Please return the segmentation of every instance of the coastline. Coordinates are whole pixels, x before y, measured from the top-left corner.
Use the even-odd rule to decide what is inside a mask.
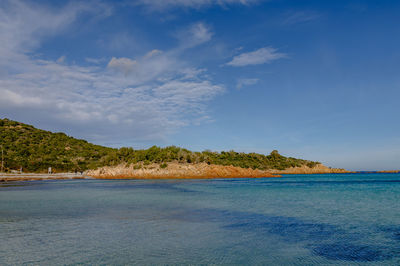
[[[400,173],[400,170],[382,170],[380,171],[376,171],[376,173]]]
[[[174,163],[168,163],[164,168],[157,164],[152,164],[145,166],[141,165],[139,169],[137,169],[137,165],[121,165],[110,167],[108,166],[99,168],[95,170],[90,170],[86,172],[87,175],[97,179],[201,179],[224,178],[255,178],[280,177],[280,174],[273,174],[269,171],[254,169],[249,169],[233,166],[213,165],[209,165],[205,163],[191,164],[185,164],[173,162]]]
[[[346,173],[354,173],[354,172],[339,168],[331,168],[326,166],[322,164],[317,164],[317,165],[311,168],[305,165],[304,165],[300,167],[293,167],[282,170],[278,170],[274,169],[268,170],[273,174],[325,174]]]
[[[311,168],[307,166],[296,167],[283,170],[278,170],[274,169],[264,170],[237,167],[233,166],[213,165],[209,165],[205,163],[198,163],[196,164],[172,162],[163,166],[159,164],[139,165],[128,165],[106,166],[93,170],[89,170],[82,174],[76,173],[66,173],[44,174],[29,173],[15,174],[0,174],[0,182],[23,181],[48,180],[86,179],[178,179],[208,179],[231,178],[269,178],[280,177],[284,174],[321,174],[344,173],[355,173],[344,169],[326,167],[324,164],[319,164]]]
[[[8,173],[0,173],[0,182],[22,181],[30,181],[51,180],[57,180],[78,179],[87,179],[92,178],[83,174],[67,173],[44,174],[32,173],[10,174]]]
[[[283,170],[270,169],[264,170],[237,167],[233,166],[213,165],[209,165],[205,163],[191,164],[189,163],[185,164],[173,162],[168,164],[167,168],[162,168],[157,164],[151,164],[147,166],[140,165],[141,168],[137,169],[137,165],[123,165],[102,167],[95,170],[90,170],[86,172],[87,175],[97,179],[189,179],[222,178],[252,178],[275,177],[281,177],[282,174],[321,174],[344,173],[354,173],[345,169],[335,168],[331,168],[321,164],[311,167],[305,166],[290,168]]]

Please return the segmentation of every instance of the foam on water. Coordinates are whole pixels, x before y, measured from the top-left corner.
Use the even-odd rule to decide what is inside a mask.
[[[286,265],[301,264],[313,265],[328,264],[357,265],[400,265],[400,174],[337,174],[333,175],[302,175],[271,179],[195,180],[162,180],[158,181],[124,180],[79,180],[20,182],[0,185],[0,265],[31,264],[39,265],[72,264],[274,264]]]

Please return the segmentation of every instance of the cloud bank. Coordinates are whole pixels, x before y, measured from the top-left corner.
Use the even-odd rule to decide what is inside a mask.
[[[206,102],[224,91],[224,87],[214,83],[208,79],[204,69],[197,69],[179,58],[179,49],[168,51],[152,50],[137,58],[119,57],[111,57],[105,67],[97,64],[90,66],[74,64],[68,64],[65,56],[60,55],[59,60],[45,60],[37,56],[32,56],[37,48],[45,41],[45,36],[53,36],[74,23],[78,15],[84,12],[97,16],[104,13],[104,9],[94,10],[85,5],[76,3],[54,10],[37,5],[33,6],[20,1],[9,1],[0,7],[0,90],[0,114],[6,114],[34,121],[45,121],[77,136],[101,143],[106,143],[111,139],[117,139],[122,143],[146,140],[161,140],[181,127],[208,118],[205,108]],[[209,41],[212,36],[203,24],[194,24],[186,31],[191,47]],[[105,59],[86,58],[87,62],[97,63]]]

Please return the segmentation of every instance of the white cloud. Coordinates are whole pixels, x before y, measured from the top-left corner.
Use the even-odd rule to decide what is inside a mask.
[[[247,78],[245,79],[239,79],[237,82],[237,89],[240,89],[245,86],[250,86],[255,84],[258,83],[259,79],[255,78]]]
[[[134,59],[125,57],[112,57],[106,68],[99,65],[85,66],[67,63],[62,59],[63,64],[59,64],[56,60],[44,60],[36,56],[31,56],[43,40],[43,36],[50,36],[58,33],[73,23],[77,14],[86,8],[78,4],[65,7],[59,10],[51,10],[37,6],[33,7],[18,1],[5,6],[0,6],[0,43],[5,44],[0,46],[0,113],[11,117],[22,117],[26,123],[30,120],[41,121],[54,126],[58,130],[67,132],[76,136],[105,143],[112,139],[122,141],[159,140],[183,126],[200,121],[208,116],[205,106],[206,102],[224,91],[223,86],[211,83],[203,69],[198,69],[179,59],[179,49],[162,53],[156,50]],[[199,26],[193,30],[197,44],[206,41],[208,34]],[[90,59],[85,60],[97,63]]]
[[[86,62],[94,64],[99,64],[107,60],[104,59],[106,58],[92,58],[88,57],[84,59],[86,60],[84,61],[88,61]]]
[[[88,13],[100,12],[97,8],[88,4],[80,3],[68,4],[61,10],[56,10],[17,0],[12,1],[5,0],[0,7],[0,35],[2,41],[0,47],[0,55],[7,53],[26,52],[38,46],[40,38],[53,34],[58,33],[63,30],[75,20],[80,13]]]
[[[197,23],[191,25],[187,28],[181,31],[179,31],[177,35],[178,39],[180,39],[181,43],[181,48],[185,49],[194,47],[210,41],[213,35],[212,30],[211,32],[210,27],[205,24],[201,22],[197,22]]]
[[[135,2],[146,6],[153,10],[161,11],[172,8],[177,7],[189,8],[193,8],[197,9],[213,5],[217,5],[225,7],[229,5],[249,5],[263,0],[140,0]]]
[[[163,52],[157,49],[154,49],[152,50],[145,55],[145,57],[149,58],[160,54]]]
[[[277,49],[270,47],[264,47],[257,50],[251,52],[245,53],[243,53],[234,57],[231,61],[227,63],[227,65],[234,66],[240,66],[255,65],[269,63],[273,61],[278,59],[287,57],[287,55],[286,54],[277,52]]]
[[[61,64],[65,62],[66,56],[62,56],[57,59],[57,63]]]
[[[0,103],[4,106],[8,106],[6,105],[13,106],[25,106],[29,105],[34,106],[38,106],[42,104],[43,102],[40,97],[34,96],[27,96],[21,95],[17,93],[6,89],[2,89],[1,92],[2,92],[2,96],[0,99]]]
[[[303,23],[315,20],[321,17],[321,14],[318,13],[314,11],[294,11],[287,13],[286,17],[283,21],[283,24],[286,25],[291,25],[301,23]]]
[[[133,68],[134,66],[137,62],[128,58],[123,58],[125,57],[118,58],[112,57],[107,66],[108,68],[117,70],[127,75],[133,71]]]

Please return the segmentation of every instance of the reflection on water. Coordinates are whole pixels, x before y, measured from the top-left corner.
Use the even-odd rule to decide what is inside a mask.
[[[0,184],[0,265],[31,264],[186,264],[304,264],[312,265],[329,264],[355,265],[400,265],[400,174],[339,174],[335,175],[319,175],[287,176],[277,179],[193,180],[166,180],[154,181],[126,180],[72,180],[20,182]]]

